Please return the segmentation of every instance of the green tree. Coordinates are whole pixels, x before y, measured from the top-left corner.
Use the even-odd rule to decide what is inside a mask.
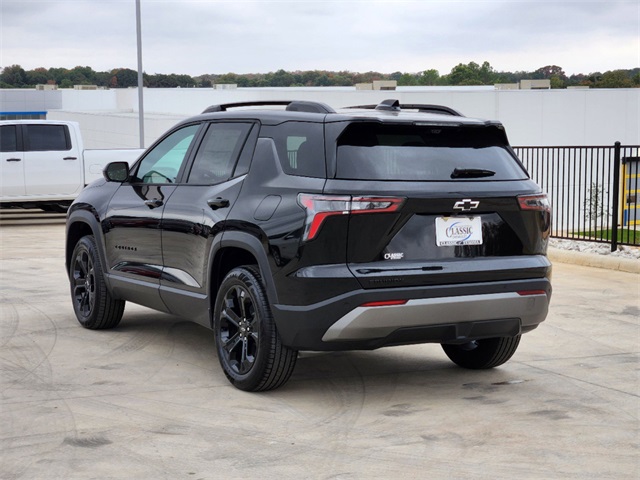
[[[416,76],[408,73],[405,73],[401,75],[401,76],[397,81],[399,86],[412,86],[417,85],[417,83]]]
[[[566,77],[565,73],[562,68],[556,65],[547,65],[549,66],[542,67],[533,72],[533,79],[550,79],[554,76],[557,76],[564,80]]]
[[[133,87],[137,86],[137,72],[133,70],[126,68],[121,68],[112,70],[112,78],[110,86],[114,88],[124,88]]]
[[[474,62],[465,65],[461,63],[454,67],[449,74],[448,79],[452,85],[489,85],[495,83],[496,78],[496,74],[491,66],[486,60],[481,66]]]
[[[48,72],[49,76],[49,79],[53,79],[56,84],[60,85],[63,80],[67,78],[68,78],[69,72],[67,69],[63,68],[49,68]]]
[[[293,75],[280,68],[279,70],[272,74],[270,81],[271,86],[280,87],[287,87],[291,85],[295,81]]]
[[[320,73],[316,70],[312,71],[306,71],[302,72],[301,77],[301,81],[304,85],[309,86],[317,85],[316,84],[318,77],[319,79]]]
[[[564,88],[565,84],[564,80],[558,75],[552,75],[550,79],[550,85],[552,89],[555,89]]]
[[[599,81],[595,82],[595,88],[630,88],[634,87],[634,83],[632,79],[628,74],[626,70],[615,70],[613,71],[608,71],[604,73]]]
[[[434,69],[430,69],[422,72],[422,74],[417,82],[422,85],[437,85],[438,81],[440,77],[438,70]]]
[[[14,88],[19,88],[23,87],[28,86],[28,82],[27,75],[25,71],[21,66],[16,64],[8,67],[5,67],[0,75],[0,81],[6,84],[10,85]]]
[[[331,85],[331,81],[326,73],[323,73],[317,78],[315,86],[329,86]]]
[[[452,69],[449,75],[449,80],[452,85],[481,85],[482,83],[479,76],[479,71],[480,67],[476,62],[471,62],[466,65],[461,63],[454,67]]]
[[[74,85],[88,84],[91,85],[96,84],[96,73],[91,67],[87,66],[76,66],[68,72],[69,78]]]
[[[50,78],[47,69],[41,67],[26,72],[27,78],[27,82],[29,85],[46,84]]]
[[[496,83],[496,74],[494,70],[491,66],[488,61],[484,61],[479,70],[479,75],[480,79],[484,85],[490,85]]]

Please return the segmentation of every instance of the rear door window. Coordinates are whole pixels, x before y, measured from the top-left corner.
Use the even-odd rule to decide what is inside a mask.
[[[504,140],[504,134],[493,126],[484,127],[391,125],[363,122],[350,124],[338,139],[337,152],[337,178],[346,179],[414,181],[512,180],[529,178],[527,173],[509,150]]]
[[[71,142],[67,125],[45,125],[31,124],[26,126],[26,140],[27,146],[26,150],[31,151],[66,151],[71,149]]]
[[[16,126],[12,125],[7,125],[3,126],[0,126],[0,152],[13,152],[17,151],[17,141]]]
[[[196,155],[189,176],[188,183],[209,185],[219,183],[227,180],[231,177],[238,158],[252,125],[248,123],[233,123],[213,123],[209,126]]]

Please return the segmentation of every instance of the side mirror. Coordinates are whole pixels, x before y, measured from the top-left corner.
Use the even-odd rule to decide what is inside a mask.
[[[126,162],[119,161],[121,162],[114,162],[110,163],[104,168],[103,172],[104,178],[108,181],[121,183],[126,181],[129,177],[129,164]]]

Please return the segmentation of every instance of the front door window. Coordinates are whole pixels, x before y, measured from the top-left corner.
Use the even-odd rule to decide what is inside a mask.
[[[135,182],[140,182],[150,184],[154,184],[175,183],[183,163],[187,155],[188,150],[200,125],[196,124],[185,127],[169,135],[158,144],[144,157],[137,170]]]

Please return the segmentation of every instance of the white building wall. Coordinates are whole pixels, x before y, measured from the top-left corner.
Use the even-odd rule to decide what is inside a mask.
[[[38,111],[47,111],[51,109],[58,109],[62,108],[62,96],[61,91],[55,90],[16,89],[15,89],[0,89],[0,111],[9,112]]]
[[[119,109],[116,100],[117,91],[113,90],[87,90],[61,89],[62,99],[62,110],[83,111],[114,111]],[[128,108],[131,109],[130,105]]]
[[[410,88],[393,91],[365,91],[352,88],[254,88],[230,90],[198,89],[144,89],[145,124],[145,145],[147,146],[168,128],[179,120],[199,113],[212,104],[266,100],[307,100],[324,102],[335,108],[365,104],[376,104],[387,98],[395,98],[406,104],[440,104],[452,107],[466,116],[500,120],[505,126],[512,145],[529,146],[567,146],[610,145],[617,141],[627,145],[640,145],[640,89],[534,90],[495,90],[472,88]],[[137,118],[138,102],[136,89],[118,89],[103,91],[87,91],[63,90],[62,111],[50,110],[48,118],[79,121],[86,136],[91,149],[105,146],[122,147],[135,147],[139,146]]]
[[[53,120],[60,120],[75,121],[79,123],[83,138],[85,148],[90,149],[117,148],[138,148],[140,144],[139,139],[139,127],[137,114],[130,113],[59,111],[50,111],[47,118]],[[184,117],[179,115],[145,115],[145,147],[149,146],[165,132]]]

